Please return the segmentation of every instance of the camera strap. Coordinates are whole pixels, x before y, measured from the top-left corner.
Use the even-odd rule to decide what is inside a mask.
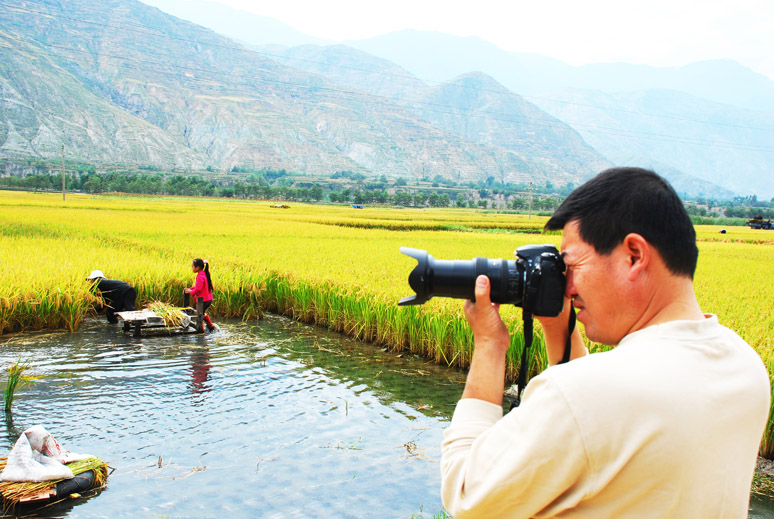
[[[526,381],[530,356],[528,354],[529,348],[531,347],[533,335],[533,318],[531,313],[527,312],[523,312],[524,330],[523,329],[524,340],[524,344],[516,386],[516,395],[511,405],[510,411],[520,405],[522,393],[526,385]],[[566,341],[562,360],[558,363],[560,364],[569,362],[571,356],[572,340],[572,336],[576,323],[576,313],[574,307],[571,306],[568,327],[568,336]]]
[[[522,392],[526,385],[526,381],[529,361],[528,351],[531,346],[533,335],[533,318],[531,312],[523,311],[523,319],[524,325],[523,329],[524,343],[516,386],[516,394],[511,406],[511,410],[520,405]]]
[[[560,364],[569,362],[571,356],[572,340],[572,334],[574,330],[576,323],[576,313],[574,308],[571,304],[570,308],[570,312],[568,330],[568,335],[566,343],[562,360],[561,359]]]

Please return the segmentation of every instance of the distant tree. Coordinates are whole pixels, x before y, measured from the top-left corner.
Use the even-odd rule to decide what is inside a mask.
[[[393,199],[395,204],[398,205],[407,207],[413,205],[413,197],[410,193],[406,192],[399,192],[394,195]]]
[[[390,198],[389,194],[384,190],[379,191],[374,193],[373,202],[384,204],[388,203]]]
[[[528,205],[528,200],[522,197],[518,196],[517,196],[515,197],[514,197],[511,203],[511,208],[515,210],[525,209]]]
[[[573,182],[569,182],[559,190],[559,193],[563,196],[568,196],[575,189],[575,185]]]

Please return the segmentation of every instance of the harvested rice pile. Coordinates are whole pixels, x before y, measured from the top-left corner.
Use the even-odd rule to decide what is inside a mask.
[[[184,327],[191,321],[183,309],[160,301],[155,301],[147,304],[147,309],[152,311],[164,319],[167,327]]]
[[[0,495],[4,512],[11,509],[23,502],[32,499],[47,489],[56,488],[57,483],[64,481],[60,479],[41,482],[12,482],[0,481]],[[101,488],[106,485],[108,473],[108,464],[96,457],[92,457],[71,462],[66,465],[76,476],[90,470],[95,472],[95,479],[91,489]],[[1,457],[0,462],[0,472],[4,469],[7,461],[7,457]],[[60,498],[65,498],[68,496],[56,496]]]

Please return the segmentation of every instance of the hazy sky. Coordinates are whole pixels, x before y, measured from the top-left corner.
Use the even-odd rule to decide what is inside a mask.
[[[304,33],[332,40],[360,39],[403,29],[433,30],[461,36],[476,35],[510,51],[531,52],[557,58],[573,65],[597,62],[621,61],[660,66],[680,66],[690,62],[716,58],[731,58],[756,71],[774,79],[774,0],[653,0],[643,1],[609,0],[391,0],[379,2],[371,0],[214,0],[235,8],[280,20]]]

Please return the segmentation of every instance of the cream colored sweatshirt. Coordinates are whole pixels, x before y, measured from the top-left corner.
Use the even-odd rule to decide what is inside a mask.
[[[758,450],[768,415],[771,391],[768,373],[756,352],[732,331],[718,324],[717,316],[709,315],[702,321],[676,321],[642,329],[625,337],[613,351],[591,355],[547,369],[528,383],[521,406],[503,417],[502,407],[477,399],[461,399],[442,441],[442,497],[445,508],[456,518],[673,518],[677,519],[746,518],[748,514],[749,492]]]

